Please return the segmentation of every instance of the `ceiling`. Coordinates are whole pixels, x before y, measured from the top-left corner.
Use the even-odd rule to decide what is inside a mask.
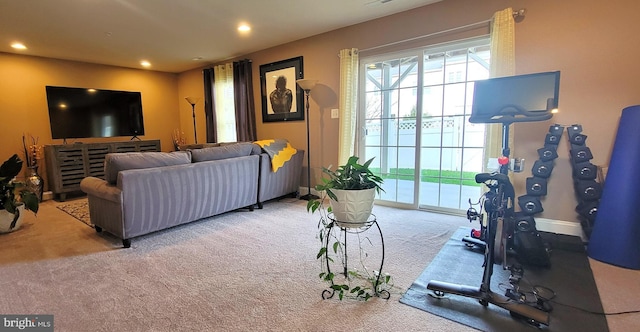
[[[134,68],[141,68],[140,61],[145,59],[151,63],[151,70],[177,73],[333,30],[430,4],[441,0],[214,0],[42,0],[19,1],[0,0],[0,52],[14,53]],[[241,33],[236,29],[241,22],[251,25],[251,32]],[[17,51],[9,45],[14,42],[20,42],[27,46],[26,50]]]

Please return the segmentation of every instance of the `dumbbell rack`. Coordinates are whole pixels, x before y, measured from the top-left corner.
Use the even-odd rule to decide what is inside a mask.
[[[602,184],[597,181],[597,167],[589,161],[593,158],[590,148],[586,144],[587,135],[582,134],[582,127],[579,123],[567,127],[568,137],[570,145],[570,158],[572,169],[572,175],[574,184],[574,188],[578,204],[575,209],[578,214],[583,230],[589,239],[596,216],[600,199],[602,194]]]
[[[574,189],[578,203],[576,209],[584,232],[589,238],[596,216],[599,202],[602,192],[602,184],[596,181],[597,177],[597,167],[589,161],[594,157],[586,143],[587,136],[582,133],[583,129],[579,123],[567,127],[567,135],[570,146],[570,159]],[[565,128],[558,124],[551,125],[546,135],[544,146],[537,151],[539,159],[535,161],[532,170],[532,177],[526,178],[526,195],[518,196],[518,204],[521,210],[516,213],[516,226],[520,231],[535,230],[535,221],[532,216],[544,211],[540,199],[547,194],[547,182],[553,170],[556,157],[558,159],[557,148]],[[519,246],[516,239],[514,246]]]
[[[543,266],[549,266],[550,262],[549,257],[543,242],[537,230],[534,215],[543,212],[541,197],[547,195],[548,180],[552,172],[555,165],[555,161],[558,157],[557,150],[558,145],[561,139],[564,127],[557,124],[550,126],[549,131],[545,137],[544,146],[537,150],[539,159],[535,161],[532,170],[532,177],[526,178],[526,195],[518,196],[518,204],[521,210],[515,213],[515,228],[513,245],[521,261],[532,265]]]

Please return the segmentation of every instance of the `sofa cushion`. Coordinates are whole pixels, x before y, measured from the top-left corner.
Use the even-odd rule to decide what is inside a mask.
[[[203,148],[220,146],[220,143],[203,143],[201,144],[187,144],[181,145],[178,147],[180,151],[184,151]]]
[[[261,147],[253,142],[251,141],[247,141],[245,142],[223,142],[219,143],[218,142],[219,146],[223,146],[237,144],[251,144],[252,146],[252,150],[250,154],[251,155],[259,155],[263,152]]]
[[[110,153],[106,155],[104,164],[105,170],[105,180],[111,184],[115,184],[117,181],[118,172],[120,171],[132,169],[139,169],[186,164],[191,164],[191,157],[190,152],[186,151],[168,152],[138,152],[116,153]]]
[[[233,144],[227,144],[216,147],[211,147],[199,149],[190,150],[193,163],[194,162],[198,162],[216,160],[240,157],[247,156],[251,154],[253,150],[253,143],[235,143]]]

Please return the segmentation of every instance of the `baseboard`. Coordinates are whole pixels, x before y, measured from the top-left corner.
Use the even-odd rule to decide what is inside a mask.
[[[298,193],[299,191],[300,196],[303,196],[307,194],[309,190],[309,188],[307,187],[299,187]],[[314,189],[316,188],[311,188],[311,194],[321,197],[321,192],[320,192]]]
[[[44,193],[43,191],[42,201],[50,200],[53,199],[53,195],[52,191],[45,191]]]
[[[584,241],[582,242],[587,242],[588,240],[583,231],[580,223],[568,221],[543,218],[535,218],[537,230],[547,232],[580,237]],[[300,195],[305,195],[308,191],[308,187],[300,187],[299,190]],[[313,188],[311,188],[311,193],[320,197],[321,193],[317,191]]]
[[[580,223],[560,220],[556,220],[543,218],[535,218],[536,225],[536,229],[539,231],[568,235],[581,237],[584,243],[588,241],[583,231]]]

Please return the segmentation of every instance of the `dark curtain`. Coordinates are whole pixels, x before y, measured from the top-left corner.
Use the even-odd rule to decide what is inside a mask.
[[[233,63],[234,97],[236,116],[236,123],[237,141],[241,142],[246,141],[253,141],[257,140],[257,136],[255,114],[255,110],[252,80],[252,63],[250,59],[246,59]]]
[[[214,87],[214,68],[207,68],[203,70],[204,86],[204,94],[206,125],[206,143],[214,143],[217,141],[216,128],[217,128],[215,112],[214,95],[213,91]]]

